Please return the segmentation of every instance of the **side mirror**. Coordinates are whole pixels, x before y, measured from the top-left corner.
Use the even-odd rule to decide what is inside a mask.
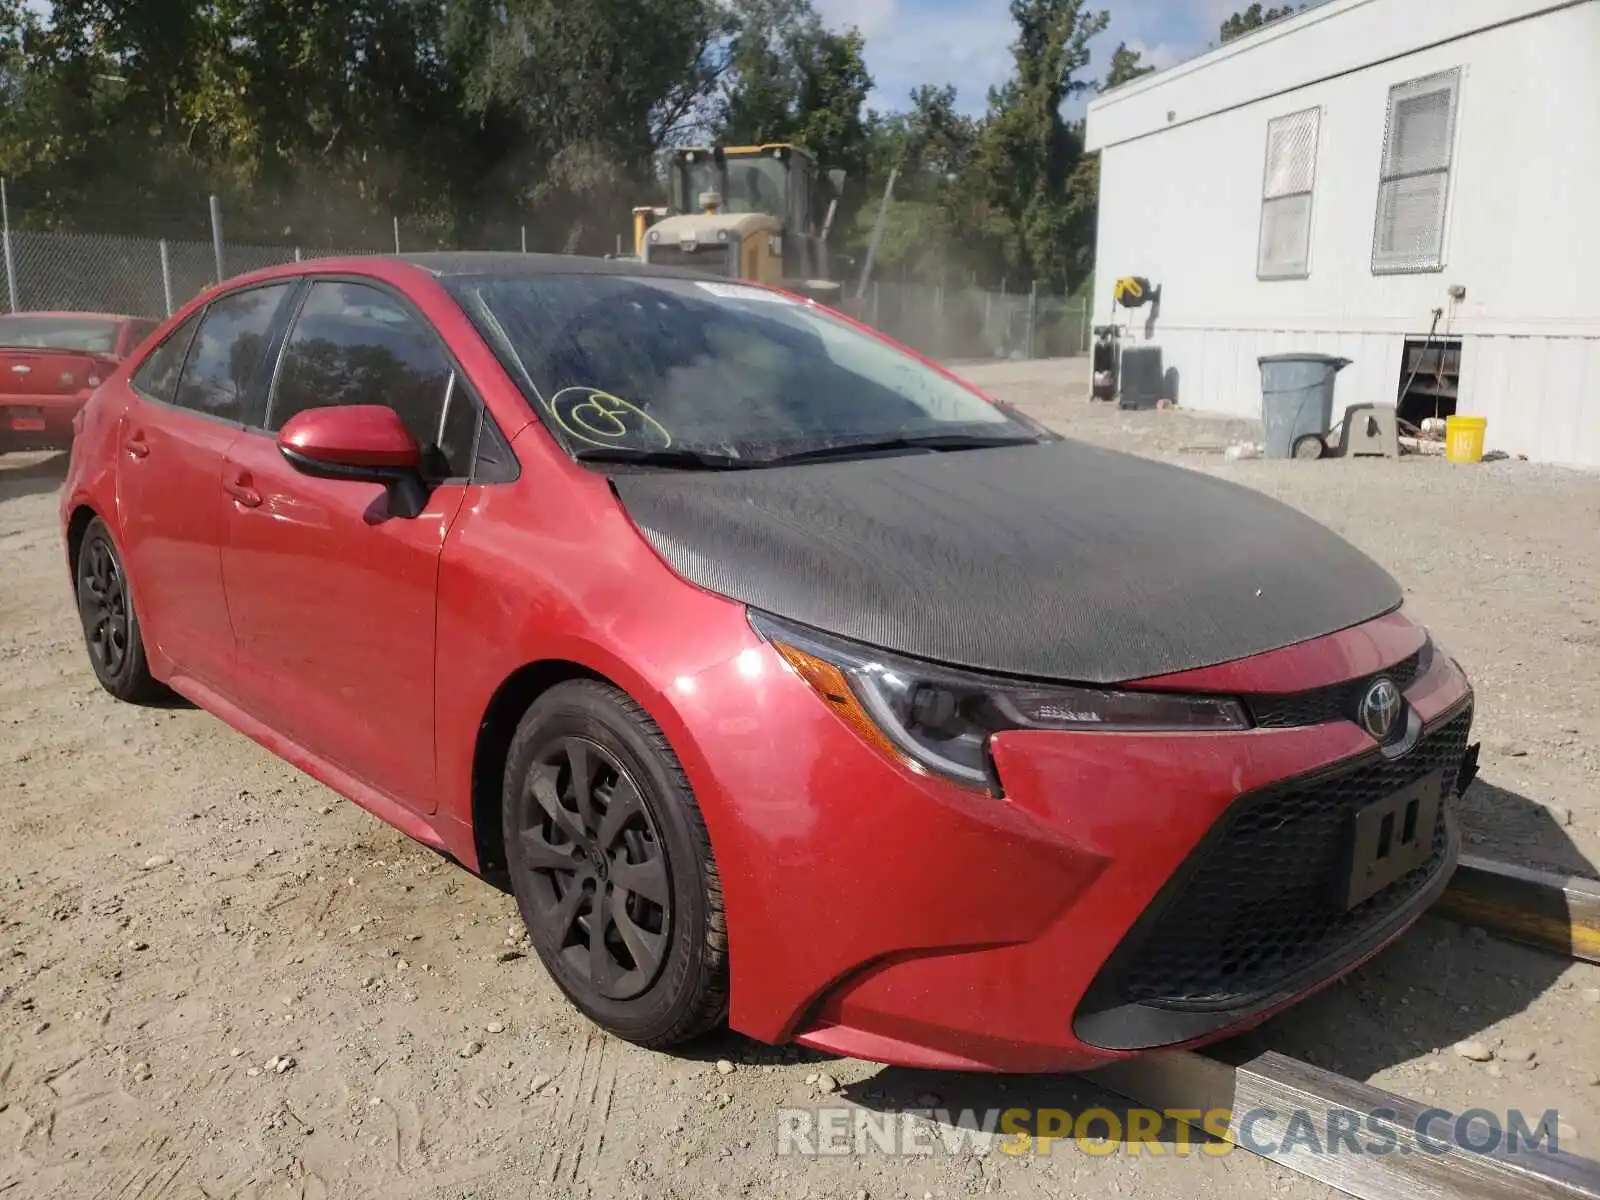
[[[421,450],[394,410],[382,405],[355,405],[305,410],[286,422],[275,439],[281,455],[298,471],[312,477],[383,484],[387,489],[391,515],[410,519],[420,514],[428,496],[420,472]]]

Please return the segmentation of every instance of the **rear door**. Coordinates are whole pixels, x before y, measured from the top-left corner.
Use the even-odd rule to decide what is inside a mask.
[[[223,561],[229,608],[238,642],[240,704],[265,723],[409,808],[429,814],[435,806],[434,697],[436,590],[442,545],[467,492],[480,411],[435,330],[395,292],[365,281],[325,279],[312,282],[283,347],[264,430],[248,432],[228,449],[223,481],[233,492]],[[397,412],[423,449],[432,488],[425,510],[413,520],[391,516],[380,484],[312,478],[293,469],[278,450],[273,434],[296,412],[344,404],[386,404]]]
[[[131,383],[134,399],[124,414],[117,480],[124,553],[146,636],[174,665],[176,672],[224,694],[231,694],[234,644],[223,588],[221,554],[228,500],[222,488],[223,456],[259,407],[265,381],[260,377],[277,315],[296,284],[290,281],[245,289],[223,295],[187,321],[136,372]]]

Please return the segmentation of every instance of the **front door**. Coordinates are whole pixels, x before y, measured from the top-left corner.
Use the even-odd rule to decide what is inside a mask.
[[[248,432],[230,448],[222,481],[231,493],[222,566],[238,651],[238,688],[244,707],[279,732],[406,806],[427,815],[435,808],[434,671],[437,576],[443,544],[466,493],[477,413],[432,328],[395,296],[365,282],[315,281],[286,340],[264,432]],[[374,484],[313,478],[294,471],[277,449],[273,435],[292,415],[310,408],[381,402],[395,408],[422,447],[435,482],[426,509],[413,520],[389,515],[384,488]]]
[[[293,284],[282,284],[226,294],[189,319],[150,356],[131,380],[133,398],[123,417],[117,479],[122,549],[146,637],[172,662],[176,673],[225,694],[229,693],[235,646],[223,587],[221,549],[226,532],[222,470],[225,453],[240,436],[274,315]]]

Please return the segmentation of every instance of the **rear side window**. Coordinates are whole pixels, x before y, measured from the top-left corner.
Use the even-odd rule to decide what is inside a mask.
[[[159,326],[159,322],[151,320],[138,319],[127,322],[124,327],[122,354],[130,354],[140,346]]]
[[[188,349],[203,313],[197,312],[189,317],[150,354],[132,376],[131,383],[134,389],[146,397],[165,403],[172,403]]]
[[[274,433],[299,412],[322,407],[381,404],[393,409],[431,460],[429,473],[447,477],[466,477],[471,472],[478,404],[458,378],[435,333],[398,300],[381,289],[358,283],[327,280],[314,283],[285,345],[269,413],[268,428]]]
[[[195,337],[177,392],[177,405],[229,421],[246,420],[249,389],[259,370],[276,310],[293,285],[282,284],[249,289],[224,296],[209,305]]]

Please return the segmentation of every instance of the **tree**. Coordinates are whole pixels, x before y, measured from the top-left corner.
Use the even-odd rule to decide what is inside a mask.
[[[975,237],[983,243],[990,275],[1007,274],[1014,278],[1036,280],[1053,289],[1069,291],[1088,269],[1092,258],[1095,212],[1093,200],[1068,187],[1084,156],[1082,126],[1069,126],[1060,112],[1066,99],[1094,86],[1082,76],[1091,61],[1088,43],[1106,29],[1109,14],[1087,10],[1084,0],[1011,0],[1011,13],[1019,32],[1013,47],[1015,77],[990,93],[989,114],[979,141],[970,187],[977,193]]]
[[[922,85],[910,92],[911,109],[891,114],[871,113],[868,121],[869,167],[876,178],[886,178],[891,169],[899,170],[898,196],[938,199],[969,165],[979,132],[979,122],[956,111],[957,93],[955,87]]]
[[[1226,43],[1274,21],[1293,15],[1299,9],[1287,4],[1280,7],[1265,7],[1259,3],[1252,3],[1249,7],[1228,17],[1220,26],[1220,42]]]
[[[895,202],[887,212],[876,260],[882,273],[942,280],[952,271],[963,273],[979,265],[968,258],[965,231],[971,227],[969,190],[963,185],[971,166],[980,124],[956,111],[956,88],[924,85],[912,90],[910,111],[887,114],[871,113],[868,122],[868,174],[871,185],[860,206],[854,238],[864,245],[879,214],[879,200],[891,171],[896,171]]]
[[[1155,66],[1143,64],[1141,51],[1129,48],[1126,43],[1121,43],[1112,54],[1106,77],[1102,87],[1107,90],[1114,88],[1155,71]]]
[[[716,59],[717,48],[733,30],[718,0],[594,0],[578,5],[559,0],[456,0],[455,44],[466,67],[466,100],[472,110],[487,117],[499,110],[510,112],[517,139],[515,160],[495,162],[490,177],[541,214],[534,228],[537,243],[568,252],[605,249],[627,222],[627,211],[654,187],[649,163],[654,152],[697,120],[724,68]]]
[[[1091,87],[1089,43],[1107,23],[1082,0],[1012,0],[1014,71],[977,120],[958,113],[954,89],[933,84],[913,89],[902,111],[872,114],[864,106],[872,85],[860,31],[827,27],[805,0],[214,0],[0,0],[0,170],[10,185],[13,221],[26,226],[202,240],[208,192],[222,195],[229,239],[317,247],[386,245],[391,217],[402,218],[407,246],[515,246],[520,225],[534,247],[594,253],[610,249],[631,207],[658,196],[657,151],[691,141],[796,141],[855,179],[834,222],[839,251],[862,248],[889,171],[900,172],[879,261],[929,281],[967,274],[1070,289],[1091,267],[1097,163],[1083,152],[1083,128],[1062,119],[1063,102]],[[1146,71],[1140,55],[1122,44],[1107,65],[1107,87]]]
[[[717,136],[729,143],[797,142],[813,153],[824,170],[843,169],[857,178],[866,170],[868,141],[863,109],[873,83],[864,61],[864,39],[858,30],[829,31],[808,0],[738,0],[735,10],[737,25],[714,126]]]

